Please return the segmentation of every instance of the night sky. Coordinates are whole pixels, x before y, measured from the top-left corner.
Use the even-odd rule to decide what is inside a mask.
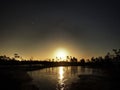
[[[0,0],[0,55],[5,55],[12,57],[16,52],[24,58],[28,58],[32,57],[36,59],[42,59],[53,58],[54,51],[59,48],[63,48],[70,54],[68,55],[74,56],[78,58],[89,58],[93,56],[97,57],[98,56],[104,56],[107,52],[111,52],[113,48],[118,49],[120,48],[120,8],[120,3],[116,0],[82,0],[48,0],[25,0],[15,0]]]

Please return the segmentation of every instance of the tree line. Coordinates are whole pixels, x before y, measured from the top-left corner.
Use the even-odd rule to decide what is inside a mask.
[[[85,60],[84,58],[79,60],[75,57],[70,56],[66,56],[66,60],[62,61],[58,61],[60,60],[56,57],[56,60],[52,59],[53,60],[48,59],[50,60],[39,61],[41,60],[35,60],[29,59],[31,60],[26,60],[22,59],[22,57],[17,54],[16,55],[15,53],[13,58],[11,58],[5,55],[0,56],[0,64],[26,64],[30,63],[35,64],[44,63],[44,64],[48,63],[46,64],[53,63],[51,64],[55,63],[53,64],[58,63],[56,64],[61,63],[63,63],[61,64],[67,63],[67,65],[70,63],[74,63],[69,65],[80,65],[95,66],[109,66],[113,65],[116,66],[120,66],[120,49],[116,50],[118,49],[114,49],[111,51],[113,51],[112,53],[108,52],[104,57],[101,56],[97,57],[93,57],[90,59]],[[18,60],[19,59],[21,60]]]

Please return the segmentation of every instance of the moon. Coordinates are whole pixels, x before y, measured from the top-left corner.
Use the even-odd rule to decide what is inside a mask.
[[[67,51],[64,49],[57,49],[55,53],[55,56],[58,58],[65,59],[67,55]]]

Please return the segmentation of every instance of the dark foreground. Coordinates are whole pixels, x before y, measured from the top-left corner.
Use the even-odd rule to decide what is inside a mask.
[[[101,69],[103,73],[101,74],[97,74],[94,72],[93,74],[89,75],[84,75],[86,74],[80,75],[78,75],[79,79],[78,80],[74,82],[74,81],[70,84],[69,88],[64,88],[63,90],[120,90],[120,70],[116,68],[111,68],[105,69],[107,68],[103,68]],[[27,74],[27,71],[14,68],[15,69],[0,69],[0,90],[40,90],[37,86],[32,83],[30,82],[32,82],[32,78]],[[59,90],[62,90],[61,87]]]
[[[16,70],[18,69],[11,69],[13,70],[9,69],[0,69],[0,90],[38,90],[38,89],[35,85],[31,84],[32,78],[28,75],[26,71]]]
[[[100,75],[95,74],[89,75],[81,75],[77,76],[80,78],[76,81],[78,82],[73,82],[70,86],[70,90],[120,90],[120,70],[112,69],[113,68],[109,69],[103,70],[104,73]]]

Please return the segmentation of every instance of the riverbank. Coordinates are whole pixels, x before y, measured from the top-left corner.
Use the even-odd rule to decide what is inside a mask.
[[[118,70],[107,69],[105,70],[106,69],[101,69],[103,73],[99,74],[97,74],[93,72],[93,74],[89,75],[78,75],[79,79],[75,82],[73,82],[70,86],[69,90],[119,90],[120,88],[120,71]]]
[[[0,69],[0,90],[39,90],[36,86],[31,83],[32,79],[27,73],[28,72],[21,70],[17,70],[15,67],[14,69],[10,70],[12,69]]]

